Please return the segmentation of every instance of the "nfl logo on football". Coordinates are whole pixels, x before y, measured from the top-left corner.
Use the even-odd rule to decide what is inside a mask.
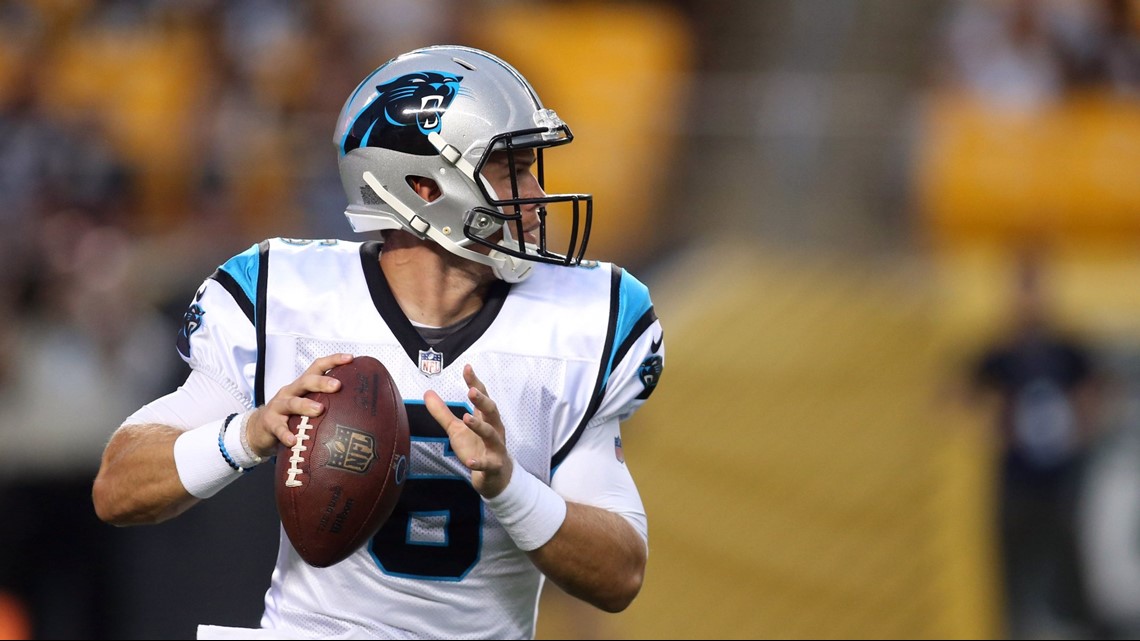
[[[428,376],[438,375],[442,370],[442,354],[429,347],[429,350],[419,350],[419,365],[421,372]]]

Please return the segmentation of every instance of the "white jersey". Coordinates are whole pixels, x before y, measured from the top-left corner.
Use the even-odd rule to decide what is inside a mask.
[[[225,262],[198,290],[179,337],[179,350],[193,369],[220,383],[247,406],[259,405],[301,374],[318,357],[338,352],[375,356],[386,365],[406,403],[412,439],[411,470],[398,505],[380,532],[363,548],[341,563],[318,570],[300,559],[282,530],[278,557],[261,624],[280,638],[315,637],[425,638],[532,638],[542,575],[517,547],[470,484],[470,472],[455,458],[444,431],[427,412],[422,399],[428,389],[434,390],[460,414],[470,411],[461,369],[470,362],[497,404],[506,428],[507,446],[516,463],[547,484],[588,427],[629,417],[652,392],[664,364],[661,331],[646,287],[622,269],[602,262],[573,269],[536,263],[532,277],[514,286],[497,280],[482,308],[467,325],[430,348],[399,308],[379,267],[380,243],[275,239],[263,242]],[[617,458],[621,459],[620,435],[613,439]]]

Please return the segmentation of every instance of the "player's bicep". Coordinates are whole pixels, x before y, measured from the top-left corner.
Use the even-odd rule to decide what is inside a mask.
[[[551,487],[568,501],[594,506],[616,513],[626,519],[646,541],[648,536],[647,518],[641,498],[629,470],[624,461],[619,422],[615,419],[593,422],[585,429],[577,443],[552,473]]]

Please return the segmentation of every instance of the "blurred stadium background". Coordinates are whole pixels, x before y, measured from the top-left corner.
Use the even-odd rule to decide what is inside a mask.
[[[594,192],[599,216],[589,254],[623,264],[649,284],[669,339],[667,372],[653,400],[625,428],[625,452],[651,516],[651,554],[644,591],[628,612],[605,616],[546,589],[538,634],[544,638],[1133,638],[1140,633],[1140,2],[1134,0],[940,1],[768,0],[643,1],[397,0],[0,0],[0,407],[0,638],[190,638],[197,623],[256,625],[277,544],[269,474],[259,471],[176,521],[152,528],[114,529],[95,521],[88,493],[104,442],[122,418],[185,377],[172,342],[184,306],[214,266],[266,236],[348,237],[331,136],[339,106],[361,77],[396,53],[439,41],[486,47],[518,67],[578,135],[550,172],[554,187]],[[1085,609],[1068,619],[1044,613],[1028,633],[1007,627],[996,512],[1001,455],[992,402],[971,402],[973,361],[1008,326],[1016,267],[1027,250],[1040,257],[1054,323],[1089,345],[1101,392],[1076,516]]]

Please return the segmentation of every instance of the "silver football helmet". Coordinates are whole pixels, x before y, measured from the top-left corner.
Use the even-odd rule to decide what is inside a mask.
[[[513,67],[487,52],[462,46],[432,46],[395,57],[365,78],[345,103],[338,119],[334,140],[339,150],[339,170],[349,203],[345,213],[355,232],[400,229],[433,241],[458,256],[490,266],[497,277],[513,283],[528,277],[534,261],[576,266],[584,256],[592,217],[592,195],[568,194],[521,197],[510,158],[512,194],[497,194],[480,172],[493,152],[535,149],[537,179],[545,192],[542,149],[568,143],[574,138],[569,128],[553,111],[545,108],[529,83]],[[567,250],[561,254],[547,248],[547,213],[553,204],[569,213]],[[442,196],[428,203],[408,183],[411,177],[428,177],[438,184]],[[524,240],[522,207],[536,204],[539,221],[535,244]],[[490,248],[488,252],[476,251],[475,244]]]

